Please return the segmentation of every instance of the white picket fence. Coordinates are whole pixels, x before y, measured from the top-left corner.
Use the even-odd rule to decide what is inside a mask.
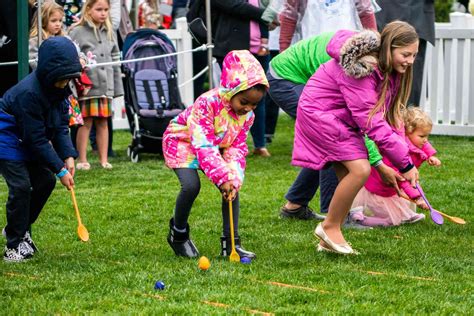
[[[183,103],[188,106],[194,103],[194,91],[193,82],[191,81],[193,74],[192,53],[186,53],[177,55],[178,75],[178,85],[181,85],[186,82],[188,83],[180,87],[180,91]],[[178,18],[176,21],[176,29],[160,30],[167,35],[174,44],[177,52],[191,50],[192,48],[192,38],[188,31],[186,18]],[[123,102],[119,101],[113,109],[114,113],[114,118],[113,123],[114,129],[128,129],[129,125],[124,113]]]
[[[467,25],[462,28],[452,24],[442,23],[436,25],[436,42],[434,47],[428,43],[424,72],[421,107],[430,114],[434,124],[433,134],[474,136],[474,28]]]

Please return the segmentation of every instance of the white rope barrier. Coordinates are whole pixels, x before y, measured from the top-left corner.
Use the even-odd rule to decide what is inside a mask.
[[[203,45],[194,49],[167,54],[152,56],[140,58],[126,60],[122,60],[113,62],[100,63],[92,64],[88,64],[84,67],[94,68],[95,67],[102,66],[119,65],[125,63],[131,63],[143,61],[163,58],[188,53],[192,53],[198,51],[204,51],[210,48],[214,48],[214,45],[209,45],[203,44]],[[12,61],[10,62],[6,62],[0,63],[0,66],[4,66],[17,65],[19,61]],[[33,59],[28,61],[29,63],[37,60]]]
[[[180,88],[192,82],[201,76],[205,73],[206,73],[209,68],[209,66],[207,66],[204,68],[198,73],[194,76],[188,80],[184,82],[178,86]]]
[[[204,74],[209,68],[209,66],[207,66],[204,68],[198,73],[194,76],[188,80],[184,82],[178,86],[180,88],[192,82]],[[215,64],[217,62],[215,58],[214,57],[212,63]]]

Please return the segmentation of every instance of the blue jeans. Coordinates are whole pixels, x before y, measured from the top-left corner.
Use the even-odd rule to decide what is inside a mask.
[[[257,148],[262,148],[266,146],[265,133],[266,109],[265,98],[269,96],[264,96],[258,104],[255,110],[254,109],[255,119],[253,125],[250,130],[253,139],[254,147]],[[269,56],[261,56],[253,55],[260,63],[265,72],[267,72],[269,61]]]
[[[269,91],[268,90],[269,95],[278,106],[290,116],[294,119],[296,119],[297,108],[298,104],[299,98],[305,86],[304,84],[297,84],[292,82],[288,80],[281,79],[277,79],[272,76],[268,70],[267,73],[267,78],[269,82],[270,86]]]
[[[307,206],[314,196],[320,185],[320,212],[326,213],[335,190],[338,184],[338,180],[334,171],[332,168],[320,171],[307,168],[302,168],[299,174],[287,193],[284,197],[290,202],[304,206]],[[288,80],[274,78],[268,70],[267,77],[270,84],[269,94],[275,103],[289,115],[296,120],[298,102],[305,85],[294,83]]]
[[[286,199],[290,202],[304,206],[307,206],[314,196],[319,186],[320,186],[320,212],[327,213],[331,199],[338,184],[338,180],[336,176],[335,172],[332,168],[321,170],[315,170],[308,168],[302,168],[296,179],[285,196]]]

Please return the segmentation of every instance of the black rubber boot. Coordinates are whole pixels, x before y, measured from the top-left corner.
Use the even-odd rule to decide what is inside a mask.
[[[239,236],[235,237],[235,248],[237,253],[239,254],[240,258],[246,257],[252,259],[252,260],[256,258],[256,254],[252,252],[245,250],[241,245],[241,241]],[[222,236],[221,239],[221,256],[229,256],[232,250],[231,239],[231,237],[226,237]]]
[[[170,221],[170,228],[167,240],[171,247],[174,251],[177,256],[182,256],[192,258],[199,256],[198,250],[194,244],[189,238],[190,229],[188,224],[185,232],[179,232],[174,229],[174,221],[173,217]]]

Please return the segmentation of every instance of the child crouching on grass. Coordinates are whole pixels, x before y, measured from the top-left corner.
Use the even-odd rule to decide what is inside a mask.
[[[221,255],[228,256],[231,251],[231,240],[228,201],[232,200],[235,243],[237,253],[242,257],[255,258],[255,254],[244,249],[241,245],[238,230],[239,208],[239,191],[243,182],[248,150],[246,142],[248,132],[254,121],[253,111],[266,92],[268,84],[264,71],[260,64],[248,50],[230,51],[223,60],[223,68],[219,86],[201,95],[192,106],[171,121],[164,135],[163,149],[166,165],[176,173],[181,185],[181,190],[177,197],[174,215],[169,224],[170,228],[167,240],[177,256],[197,257],[199,252],[189,236],[190,232],[188,220],[193,203],[200,191],[199,168],[217,186],[222,193],[223,236],[221,238]]]
[[[0,173],[5,178],[9,191],[6,207],[7,217],[7,224],[3,231],[7,241],[4,252],[4,260],[10,262],[20,262],[32,257],[37,248],[30,235],[31,225],[35,222],[53,190],[56,184],[55,175],[60,179],[62,185],[69,188],[74,186],[74,159],[77,155],[70,140],[68,128],[68,105],[67,100],[70,94],[68,83],[70,79],[79,77],[82,69],[76,47],[70,40],[64,37],[51,37],[43,42],[39,49],[38,68],[5,93],[0,102]]]
[[[392,187],[383,182],[377,171],[372,166],[372,171],[364,187],[360,190],[353,203],[353,208],[350,215],[352,220],[356,221],[365,226],[397,226],[401,224],[414,223],[425,219],[425,215],[413,211],[410,202],[403,198],[398,196],[396,190]],[[429,116],[419,108],[411,107],[405,110],[403,114],[404,131],[406,143],[408,144],[409,153],[417,169],[426,160],[430,166],[440,166],[441,162],[435,155],[436,151],[428,141],[428,137],[432,129],[432,122]],[[412,187],[407,180],[397,183],[402,190],[401,195],[414,201],[419,208],[428,209],[428,207],[417,190]],[[389,166],[394,167],[385,156],[382,161]]]

